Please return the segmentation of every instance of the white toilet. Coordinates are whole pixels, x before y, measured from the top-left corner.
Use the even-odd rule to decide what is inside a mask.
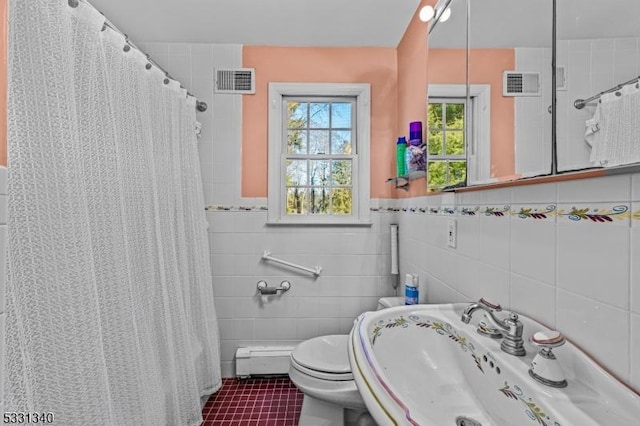
[[[304,395],[302,410],[298,426],[319,426],[326,425],[363,426],[376,424],[368,414],[352,375],[348,357],[348,335],[328,335],[310,339],[300,343],[292,351],[289,373],[291,380]],[[404,297],[388,297],[379,299],[378,310],[404,305]]]

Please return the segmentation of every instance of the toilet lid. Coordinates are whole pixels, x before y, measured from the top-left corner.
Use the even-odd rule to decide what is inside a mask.
[[[339,374],[350,373],[351,369],[348,357],[348,335],[330,335],[313,338],[305,341],[297,345],[293,350],[291,355],[294,361],[302,366],[313,370],[330,373]]]

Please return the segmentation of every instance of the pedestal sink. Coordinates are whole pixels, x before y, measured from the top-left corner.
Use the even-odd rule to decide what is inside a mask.
[[[469,324],[464,324],[460,318],[466,304],[444,304],[406,306],[362,314],[356,321],[349,338],[349,356],[355,381],[369,411],[379,425],[463,426],[516,425],[567,426],[640,425],[640,396],[610,375],[570,342],[553,351],[568,383],[566,388],[548,387],[534,380],[528,373],[531,362],[539,349],[527,341],[525,345],[526,355],[521,357],[506,354],[500,350],[500,341],[476,333],[477,323],[483,319],[481,313]],[[521,315],[525,340],[538,331],[552,332],[544,326]]]

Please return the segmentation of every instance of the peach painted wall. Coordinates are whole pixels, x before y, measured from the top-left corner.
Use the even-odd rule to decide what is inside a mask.
[[[397,48],[398,72],[398,124],[397,128],[398,136],[409,136],[409,123],[413,121],[423,121],[423,131],[426,127],[427,84],[428,42],[427,38],[428,30],[428,24],[421,21],[418,16],[420,9],[426,5],[434,5],[438,0],[423,0],[417,9],[408,26],[402,39]],[[426,181],[418,180],[410,185],[408,192],[396,191],[395,197],[412,197],[421,195],[426,193]]]
[[[502,75],[504,70],[515,70],[515,49],[472,49],[470,53],[470,84],[491,84],[491,177],[498,177],[515,174],[514,144],[515,140],[514,121],[514,98],[502,96]],[[427,69],[429,82],[435,84],[465,84],[465,49],[430,49]]]
[[[0,166],[7,166],[7,40],[7,4],[6,0],[0,0]]]
[[[268,82],[306,82],[371,83],[371,198],[394,198],[395,189],[384,181],[395,173],[395,146],[398,111],[398,97],[396,48],[323,48],[243,46],[243,66],[256,68],[256,94],[243,96],[242,129],[242,197],[267,197],[268,133]]]

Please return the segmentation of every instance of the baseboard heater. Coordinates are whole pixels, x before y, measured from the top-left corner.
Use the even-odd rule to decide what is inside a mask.
[[[243,379],[253,377],[287,375],[289,371],[290,357],[293,346],[250,346],[246,347],[239,347],[236,351],[236,377]]]

